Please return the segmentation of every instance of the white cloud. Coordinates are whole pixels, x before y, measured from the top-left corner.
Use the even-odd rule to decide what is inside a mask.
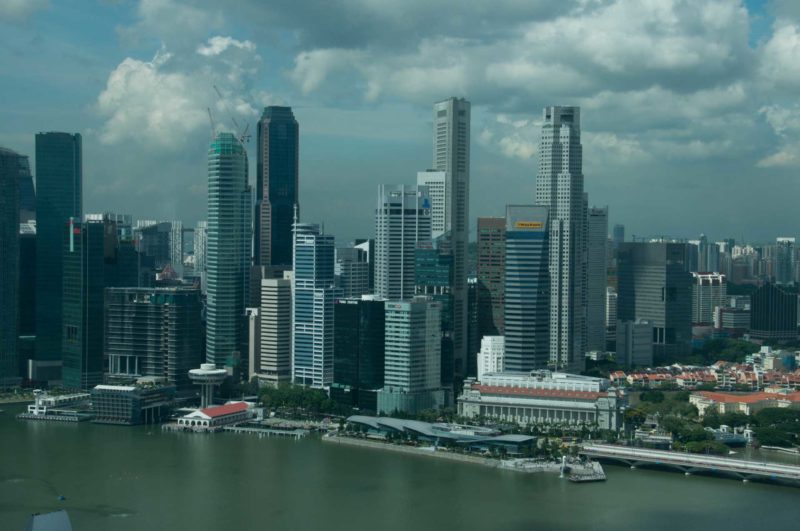
[[[195,49],[195,53],[171,53],[164,48],[149,62],[126,57],[110,74],[105,88],[97,98],[96,109],[105,121],[100,133],[100,140],[106,144],[117,144],[130,140],[164,150],[175,150],[197,140],[196,133],[209,130],[210,126],[206,108],[211,106],[216,121],[221,129],[234,127],[233,119],[242,125],[257,114],[261,105],[277,98],[265,92],[253,89],[253,80],[259,69],[260,61],[253,43],[217,35]],[[218,86],[222,99],[215,94],[213,86]]]
[[[2,0],[0,3],[0,21],[18,22],[28,19],[34,12],[49,8],[49,0]]]
[[[760,112],[775,134],[778,142],[778,149],[758,162],[758,166],[767,168],[776,167],[791,167],[800,166],[800,105],[795,104],[791,107],[786,107],[775,105],[763,107]]]
[[[778,21],[775,26],[773,34],[763,47],[761,51],[760,75],[759,80],[767,85],[797,91],[800,87],[800,29],[799,25]]]

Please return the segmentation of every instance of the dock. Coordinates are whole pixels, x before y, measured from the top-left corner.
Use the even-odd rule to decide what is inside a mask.
[[[260,438],[280,437],[291,438],[298,440],[307,436],[310,432],[305,429],[300,429],[286,430],[266,428],[258,428],[238,426],[230,426],[223,428],[223,431],[236,433],[239,434],[245,434],[256,435]]]
[[[639,466],[654,466],[676,469],[690,475],[697,473],[708,473],[737,478],[745,482],[752,480],[772,481],[792,484],[800,486],[800,466],[744,460],[703,454],[695,454],[610,445],[583,445],[579,453],[591,458],[624,463],[633,469]]]

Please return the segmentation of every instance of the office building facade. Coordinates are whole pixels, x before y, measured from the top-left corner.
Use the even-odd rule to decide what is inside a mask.
[[[290,269],[292,262],[292,227],[295,215],[295,208],[299,206],[299,126],[290,107],[270,106],[265,108],[257,125],[256,212],[254,222],[254,236],[253,253],[255,265],[269,266],[279,270]]]
[[[377,411],[377,394],[384,384],[385,330],[385,301],[368,296],[361,298],[339,298],[334,305],[334,382],[330,390],[331,398],[341,404],[358,408],[363,411]]]
[[[752,338],[763,340],[789,341],[796,340],[798,336],[797,316],[798,294],[794,289],[771,283],[767,283],[760,287],[751,295],[750,316],[750,334]]]
[[[377,412],[390,414],[397,411],[414,414],[427,409],[437,409],[444,405],[446,395],[440,384],[441,336],[441,304],[427,297],[417,297],[407,301],[385,301],[385,347],[384,386],[377,394]]]
[[[368,261],[368,252],[357,247],[338,247],[335,253],[335,283],[340,292],[340,296],[344,298],[349,298],[358,297],[370,293],[369,281],[370,271],[370,265]]]
[[[244,147],[234,135],[229,133],[219,133],[211,143],[208,153],[208,229],[206,274],[207,292],[206,335],[206,360],[219,368],[236,366],[246,350],[246,328],[245,309],[249,280],[251,191],[248,184],[247,157]]]
[[[587,210],[587,289],[586,317],[587,347],[588,351],[606,351],[605,307],[606,302],[607,270],[608,224],[608,207],[594,207]]]
[[[477,271],[478,293],[478,328],[481,336],[490,335],[504,335],[504,309],[506,224],[506,217],[479,217],[477,221]]]
[[[36,210],[37,214],[36,265],[36,335],[35,358],[29,364],[28,378],[38,381],[59,380],[61,373],[62,353],[63,249],[63,244],[70,218],[82,220],[82,135],[54,132],[36,134]]]
[[[718,273],[702,273],[692,272],[692,321],[693,325],[707,326],[713,324],[714,318],[714,312],[717,307],[723,307],[727,305],[727,280],[725,275]]]
[[[655,363],[660,363],[670,356],[686,354],[691,350],[691,294],[692,279],[687,262],[687,243],[636,242],[620,244],[618,255],[618,279],[617,315],[618,321],[632,321],[641,320],[650,322],[652,326],[653,348]]]
[[[251,370],[255,371],[257,378],[262,382],[272,387],[277,387],[282,384],[286,384],[292,382],[292,287],[290,277],[280,279],[262,279],[261,284],[261,302],[259,310],[259,319],[260,325],[258,357],[255,361]]]
[[[551,360],[550,353],[550,275],[548,211],[546,207],[507,205],[505,252],[505,309],[504,313],[505,333],[505,370],[512,372],[524,372],[547,367]]]
[[[415,252],[419,243],[431,240],[431,206],[426,187],[410,185],[380,185],[375,220],[376,228],[375,261],[375,294],[381,298],[398,300],[411,298],[415,291]]]
[[[454,381],[459,381],[464,378],[467,368],[468,297],[467,288],[467,262],[469,227],[470,167],[470,141],[471,103],[463,98],[450,98],[434,104],[433,159],[433,169],[445,173],[445,198],[444,202],[445,234],[450,241],[450,246],[453,257],[453,282],[451,289],[453,300],[453,319]]]
[[[321,233],[319,225],[295,223],[294,230],[293,296],[292,321],[292,376],[295,384],[317,388],[328,388],[333,382],[333,367],[334,303],[337,293],[334,282],[334,236]]]
[[[9,386],[19,382],[19,354],[18,349],[19,323],[20,233],[20,183],[23,169],[20,155],[13,151],[0,147],[0,362],[0,387]]]
[[[120,383],[132,383],[144,376],[162,379],[179,390],[187,390],[193,388],[188,373],[202,362],[202,327],[201,318],[202,306],[199,288],[190,287],[148,288],[121,287],[105,289],[105,315],[104,352],[107,368],[106,381]]]
[[[587,343],[586,331],[587,273],[586,243],[587,207],[584,191],[584,177],[582,171],[582,151],[579,107],[546,107],[543,112],[544,121],[540,145],[540,161],[536,184],[536,204],[548,208],[549,213],[550,330],[550,363],[553,368],[570,372],[580,372],[583,367]]]
[[[132,240],[122,240],[117,231],[117,223],[110,215],[87,215],[84,222],[71,220],[63,245],[63,331],[62,344],[63,360],[62,377],[64,387],[72,389],[89,389],[102,383],[105,365],[104,352],[105,315],[104,294],[107,287],[135,286],[139,277],[139,257]]]

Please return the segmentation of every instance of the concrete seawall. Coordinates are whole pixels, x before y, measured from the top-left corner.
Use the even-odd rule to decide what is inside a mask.
[[[327,436],[322,438],[322,442],[326,442],[342,444],[359,447],[390,451],[412,455],[437,458],[449,460],[469,463],[498,468],[502,467],[502,461],[498,459],[483,458],[483,457],[459,454],[443,451],[435,451],[427,447],[425,448],[399,445],[391,443],[385,443],[368,440],[349,437],[337,436]]]

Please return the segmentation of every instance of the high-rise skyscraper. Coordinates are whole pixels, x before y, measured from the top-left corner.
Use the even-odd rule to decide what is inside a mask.
[[[373,412],[377,411],[377,390],[383,387],[384,379],[385,316],[384,301],[370,296],[359,298],[348,298],[338,299],[334,306],[335,323],[334,342],[334,382],[331,388],[331,398],[339,403]]]
[[[549,247],[548,213],[546,207],[509,205],[507,209],[505,241],[505,309],[504,313],[505,333],[505,353],[504,357],[505,371],[520,372],[546,368],[550,361],[550,310]]]
[[[613,233],[612,240],[615,251],[620,244],[625,242],[625,226],[621,224],[615,224],[613,228]]]
[[[453,343],[453,298],[451,292],[453,269],[453,255],[448,250],[444,250],[440,247],[443,237],[429,242],[420,242],[416,250],[415,273],[416,294],[425,295],[441,303],[442,310],[441,314],[442,318],[441,329],[442,336],[441,355],[441,382],[443,386],[452,387],[454,374]]]
[[[424,296],[420,296],[407,301],[385,301],[385,344],[384,387],[377,393],[377,405],[378,413],[392,414],[396,411],[414,414],[426,409],[437,409],[444,405],[445,393],[440,384],[440,351],[441,303]]]
[[[653,351],[656,363],[667,361],[670,356],[686,354],[691,348],[692,277],[689,272],[687,256],[690,245],[682,243],[637,242],[620,244],[618,255],[618,283],[617,316],[618,322],[643,320],[649,322],[653,329]]]
[[[368,261],[368,252],[362,249],[355,247],[338,247],[335,253],[335,276],[336,286],[339,290],[339,295],[344,298],[356,298],[362,295],[370,293],[369,284],[370,265]]]
[[[429,241],[431,237],[431,207],[427,187],[410,185],[380,185],[375,217],[376,228],[375,263],[375,292],[380,298],[397,300],[412,298],[415,290],[415,252],[419,243]]]
[[[241,142],[231,133],[219,133],[211,143],[208,153],[208,230],[206,276],[207,281],[206,358],[208,363],[214,363],[220,369],[227,365],[234,366],[245,356],[246,330],[245,306],[248,289],[251,238],[250,231],[251,191],[248,182],[247,155]]]
[[[718,307],[723,307],[727,306],[727,280],[725,276],[719,273],[702,273],[692,272],[692,324],[709,326],[713,324],[714,320],[715,310]]]
[[[62,352],[63,246],[70,218],[80,221],[82,217],[82,135],[56,132],[36,134],[36,210],[37,214],[36,265],[36,329],[35,358],[29,365],[29,378],[39,381],[58,380],[61,374]]]
[[[453,283],[451,289],[453,307],[454,380],[458,381],[464,377],[467,369],[467,307],[468,303],[467,282],[467,269],[470,172],[470,139],[471,107],[470,102],[462,98],[452,97],[434,104],[433,159],[433,169],[445,173],[446,182],[444,203],[445,235],[449,238],[453,256]]]
[[[106,287],[136,286],[139,278],[139,259],[132,240],[121,240],[117,231],[117,223],[112,216],[98,214],[87,216],[83,223],[75,219],[71,220],[63,242],[63,335],[62,342],[63,360],[62,377],[64,387],[74,389],[88,389],[102,383],[104,370],[104,296]]]
[[[180,390],[191,389],[193,385],[189,378],[189,370],[198,367],[201,362],[201,314],[202,306],[199,289],[190,287],[144,288],[128,287],[106,288],[105,297],[105,322],[104,353],[107,365],[106,377],[110,382],[128,383],[144,376],[162,378]]]
[[[27,156],[19,155],[20,171],[19,196],[19,219],[20,223],[25,223],[36,219],[36,197],[32,174],[31,176],[29,161]]]
[[[251,369],[257,376],[259,380],[272,387],[291,382],[292,378],[292,293],[291,280],[286,278],[276,279],[261,279],[260,329],[259,340],[258,358]]]
[[[334,302],[337,290],[334,285],[334,236],[321,233],[319,226],[314,224],[295,223],[294,230],[293,295],[292,324],[292,371],[294,383],[317,388],[328,388],[333,381],[333,370]]]
[[[505,307],[504,298],[505,269],[506,217],[479,217],[477,221],[477,268],[478,294],[478,320],[479,334],[493,336],[504,334],[503,312]]]
[[[19,233],[20,221],[20,182],[23,168],[21,161],[23,157],[11,150],[0,148],[0,386],[11,385],[19,381],[19,363],[17,346],[19,331],[19,277],[20,237]]]
[[[292,262],[292,228],[296,208],[299,204],[299,126],[290,107],[270,106],[265,108],[257,126],[256,212],[254,222],[254,236],[253,253],[255,265],[269,266],[279,270],[290,269]]]
[[[588,210],[587,217],[587,300],[586,309],[587,351],[606,351],[605,311],[607,279],[608,216],[608,208],[593,207]]]
[[[586,285],[587,281],[586,244],[586,199],[584,193],[584,177],[582,171],[582,152],[579,107],[545,107],[543,114],[544,121],[540,145],[540,161],[536,184],[536,204],[549,209],[550,313],[550,364],[554,368],[571,372],[580,372],[584,365],[586,346]]]

